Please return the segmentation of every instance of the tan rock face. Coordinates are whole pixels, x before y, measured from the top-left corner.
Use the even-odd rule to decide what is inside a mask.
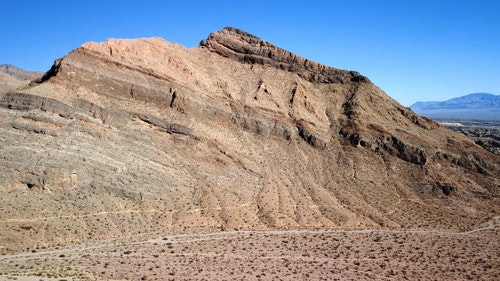
[[[103,43],[87,43],[56,62],[41,80],[28,89],[3,95],[0,100],[0,124],[2,148],[0,152],[0,226],[2,251],[63,244],[87,240],[134,235],[147,232],[208,227],[264,229],[278,227],[365,226],[451,228],[467,229],[499,213],[499,157],[477,146],[470,139],[452,132],[398,104],[359,73],[332,68],[301,58],[241,30],[226,28],[211,35],[197,47],[190,49],[157,38],[130,40],[109,40]]]

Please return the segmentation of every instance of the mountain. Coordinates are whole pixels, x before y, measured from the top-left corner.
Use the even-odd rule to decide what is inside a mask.
[[[432,118],[470,119],[487,120],[500,120],[500,95],[495,95],[487,93],[475,93],[441,102],[418,102],[409,107],[413,110],[413,111],[421,115]]]
[[[2,64],[4,65],[0,65],[0,93],[3,93],[25,85],[31,81],[40,78],[45,73],[39,72],[27,71],[12,65],[6,64]]]
[[[500,211],[498,200],[500,193],[499,157],[476,145],[471,139],[448,130],[431,120],[417,115],[392,99],[360,73],[326,66],[298,56],[244,31],[228,27],[211,34],[196,47],[188,49],[160,38],[124,40],[111,39],[102,43],[89,42],[59,59],[43,77],[28,87],[2,95],[0,99],[0,139],[0,195],[3,201],[0,211],[0,251],[17,251],[42,247],[47,248],[84,241],[136,236],[146,233],[200,229],[251,229],[341,227],[436,228],[467,230],[486,221]]]
[[[17,79],[22,80],[29,81],[34,80],[39,78],[44,74],[43,72],[33,71],[28,71],[9,64],[3,64],[1,65],[0,66],[0,72],[3,73],[7,74]]]

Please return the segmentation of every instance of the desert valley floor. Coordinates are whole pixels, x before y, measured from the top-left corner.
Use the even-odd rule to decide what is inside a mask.
[[[90,242],[59,248],[34,250],[15,254],[4,254],[0,256],[0,280],[40,281],[63,280],[406,280],[500,280],[500,254],[499,235],[500,217],[497,216],[473,230],[464,232],[434,229],[338,228],[253,231],[200,229],[194,232],[152,233],[97,242]]]

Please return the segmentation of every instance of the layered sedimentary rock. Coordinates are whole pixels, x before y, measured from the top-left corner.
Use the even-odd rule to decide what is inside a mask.
[[[499,158],[463,136],[452,132],[400,105],[358,72],[341,70],[304,59],[238,29],[226,28],[212,34],[197,47],[188,49],[159,38],[128,40],[111,40],[101,43],[87,43],[57,61],[41,79],[25,90],[6,93],[0,99],[0,124],[2,147],[0,151],[0,191],[3,202],[0,211],[0,251],[13,251],[97,239],[128,236],[148,232],[185,230],[202,227],[256,229],[342,226],[456,228],[467,229],[499,213]]]

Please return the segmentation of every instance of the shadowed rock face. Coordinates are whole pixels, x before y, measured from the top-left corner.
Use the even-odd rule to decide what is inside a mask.
[[[132,235],[149,232],[208,227],[265,229],[279,227],[359,226],[469,228],[499,213],[499,157],[477,146],[470,139],[452,132],[398,104],[359,73],[331,68],[299,57],[238,29],[226,28],[212,34],[197,47],[190,49],[157,38],[87,43],[56,62],[53,68],[39,81],[26,89],[5,94],[0,99],[0,137],[3,144],[0,154],[0,192],[4,203],[0,211],[0,243],[5,251]]]

